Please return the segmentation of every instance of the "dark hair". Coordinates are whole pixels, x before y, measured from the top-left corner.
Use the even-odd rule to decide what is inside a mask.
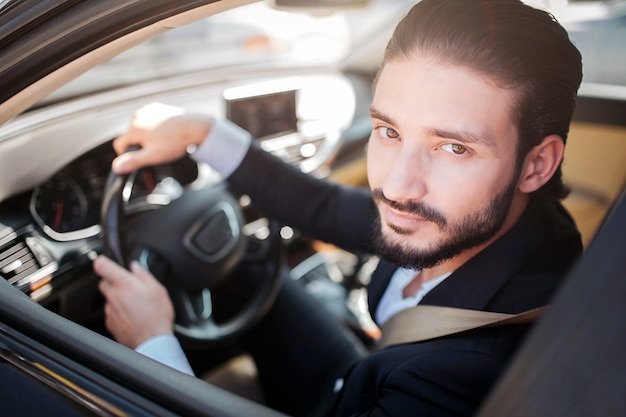
[[[556,134],[566,142],[572,116],[575,109],[576,96],[582,77],[581,54],[571,42],[566,31],[551,14],[527,5],[518,0],[423,0],[412,8],[400,22],[387,46],[382,66],[387,62],[401,56],[409,57],[415,50],[444,62],[465,66],[495,82],[498,86],[515,90],[514,118],[518,129],[517,164],[519,168],[530,150],[551,134]],[[553,178],[534,194],[558,200],[567,196],[568,191],[563,183],[560,165]]]

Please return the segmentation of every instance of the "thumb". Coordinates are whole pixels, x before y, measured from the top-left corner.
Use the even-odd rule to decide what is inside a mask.
[[[136,261],[132,261],[130,264],[130,270],[140,279],[144,281],[147,280],[155,280],[156,282],[156,279],[152,273],[148,270],[144,268]]]
[[[151,163],[150,152],[142,148],[140,149],[134,150],[126,152],[118,156],[113,160],[112,169],[116,174],[126,174],[152,164]]]

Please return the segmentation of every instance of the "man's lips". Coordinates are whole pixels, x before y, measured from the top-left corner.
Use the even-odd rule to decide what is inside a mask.
[[[377,204],[380,214],[382,220],[386,221],[390,227],[403,228],[408,228],[412,229],[427,222],[435,224],[438,228],[443,229],[446,227],[446,219],[443,215],[433,208],[420,201],[414,200],[405,200],[400,202],[387,199],[381,188],[374,188],[372,191],[372,196]],[[408,233],[411,230],[404,230]]]
[[[386,223],[390,223],[398,227],[409,229],[412,229],[418,226],[430,221],[422,217],[409,213],[396,210],[392,208],[387,205],[383,204],[381,208],[382,213],[381,214]]]

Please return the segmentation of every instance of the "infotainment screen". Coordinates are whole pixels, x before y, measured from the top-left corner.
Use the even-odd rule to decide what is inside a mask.
[[[233,99],[226,99],[226,109],[227,117],[236,124],[248,131],[255,139],[263,139],[277,135],[297,132],[296,95],[296,90],[283,91],[267,94],[244,97]]]

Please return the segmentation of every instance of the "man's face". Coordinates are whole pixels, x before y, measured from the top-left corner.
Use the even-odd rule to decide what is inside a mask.
[[[394,60],[386,64],[379,77],[372,106],[373,131],[368,146],[368,177],[380,215],[379,254],[402,267],[427,268],[449,259],[478,250],[500,236],[514,221],[510,212],[517,212],[523,200],[517,189],[519,171],[516,162],[517,131],[512,120],[513,94],[465,68],[442,63],[415,53],[411,58]]]

